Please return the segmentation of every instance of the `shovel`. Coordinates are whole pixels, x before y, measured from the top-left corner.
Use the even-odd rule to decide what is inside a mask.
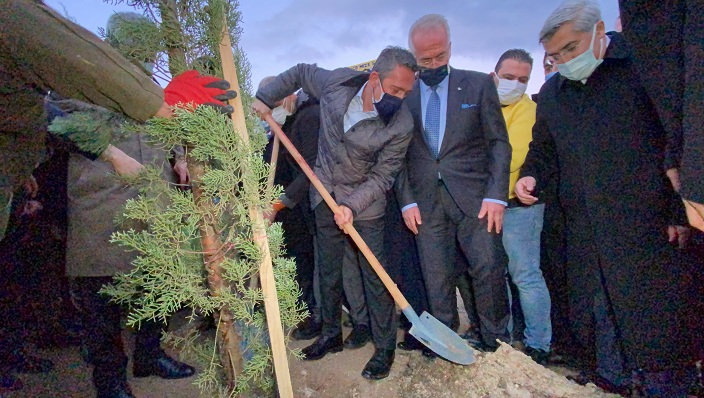
[[[475,361],[473,352],[466,341],[445,325],[426,312],[419,317],[392,280],[359,234],[351,223],[346,223],[344,227],[345,232],[352,238],[403,312],[412,325],[409,333],[426,346],[440,356],[450,361],[464,365],[469,365]],[[266,114],[265,118],[274,133],[300,166],[311,182],[334,213],[341,214],[339,207],[309,166],[287,137],[274,121],[270,114]]]

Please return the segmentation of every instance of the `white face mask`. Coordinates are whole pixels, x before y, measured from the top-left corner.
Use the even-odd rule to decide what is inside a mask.
[[[282,105],[282,106],[277,107],[272,110],[272,117],[276,122],[277,124],[282,125],[285,123],[286,119],[290,114],[291,116],[291,112],[289,111]]]
[[[499,79],[499,83],[497,87],[499,98],[502,105],[511,105],[519,101],[522,97],[527,89],[527,84],[521,83],[517,80]]]
[[[593,50],[596,36],[596,25],[595,23],[589,49],[578,56],[563,64],[557,64],[557,68],[561,75],[570,80],[577,81],[583,81],[590,77],[594,71],[603,61],[603,59],[597,59],[594,54]],[[605,45],[601,43],[600,53],[605,53]]]

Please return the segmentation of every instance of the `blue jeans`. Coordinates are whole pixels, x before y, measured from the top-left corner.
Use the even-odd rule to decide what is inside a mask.
[[[552,335],[552,331],[550,314],[551,302],[548,290],[540,268],[540,239],[543,226],[544,204],[539,204],[527,207],[507,208],[504,215],[503,228],[503,244],[509,259],[508,269],[511,277],[519,292],[519,297],[526,324],[524,333],[526,345],[533,348],[549,351]]]

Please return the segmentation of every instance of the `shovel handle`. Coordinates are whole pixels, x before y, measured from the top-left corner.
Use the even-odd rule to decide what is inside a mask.
[[[270,114],[266,114],[265,119],[269,124],[272,130],[276,136],[293,157],[314,186],[334,213],[340,215],[341,211],[338,205],[298,151],[278,125],[273,119]],[[351,223],[345,223],[344,228],[345,232],[351,237],[379,277],[398,305],[403,310],[411,306],[396,285]]]
[[[278,160],[279,150],[280,144],[280,140],[278,136],[275,136],[274,138],[271,157],[270,162],[270,168],[267,180],[267,189],[271,189],[274,184],[275,176]]]

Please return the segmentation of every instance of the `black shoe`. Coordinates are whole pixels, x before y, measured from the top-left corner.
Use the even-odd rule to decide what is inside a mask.
[[[164,355],[162,357],[146,362],[135,360],[133,367],[133,377],[140,377],[157,376],[164,379],[178,379],[190,377],[195,374],[195,370],[192,366],[176,360]]]
[[[623,386],[618,386],[612,383],[608,380],[594,373],[581,372],[575,376],[566,376],[566,378],[580,385],[584,385],[591,383],[608,393],[628,397],[633,396],[630,388]]]
[[[482,341],[480,332],[478,329],[470,328],[463,334],[460,337],[468,342],[470,345],[481,344]]]
[[[376,349],[374,354],[365,366],[364,370],[362,372],[362,376],[367,379],[374,380],[379,380],[387,377],[388,376],[395,357],[395,351],[387,349]]]
[[[97,394],[96,398],[135,398],[131,391],[130,386],[125,382],[120,383],[116,383],[112,386],[97,390]]]
[[[432,350],[429,348],[424,346],[422,349],[422,355],[427,358],[430,359],[434,359],[438,357],[438,354],[437,354]]]
[[[321,334],[322,328],[322,324],[311,317],[309,317],[297,325],[296,329],[292,332],[291,337],[295,340],[309,340],[317,337]]]
[[[524,353],[533,359],[537,363],[544,366],[548,365],[549,360],[550,356],[550,353],[546,351],[528,346],[525,347]]]
[[[470,344],[473,348],[481,352],[494,352],[499,348],[498,344],[494,345],[490,345],[483,342],[479,342],[478,344]]]
[[[405,351],[409,351],[420,350],[424,348],[425,346],[413,336],[408,333],[404,333],[404,341],[398,342],[397,345],[398,348]]]
[[[365,324],[354,327],[354,328],[344,341],[344,348],[349,349],[355,349],[360,348],[367,344],[371,340],[371,336],[368,328]]]
[[[302,352],[304,355],[304,360],[316,360],[324,357],[328,352],[339,352],[343,350],[342,335],[337,335],[332,337],[324,336],[319,337],[314,343],[309,346],[304,348]]]

